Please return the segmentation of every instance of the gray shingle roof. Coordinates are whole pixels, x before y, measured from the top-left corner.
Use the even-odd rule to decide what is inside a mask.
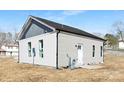
[[[40,21],[41,21],[52,27],[53,27],[57,30],[61,30],[62,31],[76,34],[85,36],[97,39],[105,41],[103,38],[98,37],[94,35],[84,31],[77,28],[76,28],[62,24],[58,23],[48,20],[41,18],[33,16],[31,17],[33,17]]]

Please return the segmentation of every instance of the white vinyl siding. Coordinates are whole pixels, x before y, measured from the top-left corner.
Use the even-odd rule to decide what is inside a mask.
[[[68,66],[70,60],[76,59],[76,61],[78,57],[78,53],[77,48],[81,48],[76,46],[79,44],[83,44],[83,63],[87,65],[88,64],[96,64],[103,63],[103,57],[100,57],[100,46],[103,46],[103,41],[95,39],[82,36],[68,33],[62,32],[60,34],[59,32],[58,48],[59,48],[58,52],[59,66],[59,67],[64,66]],[[93,45],[95,45],[95,57],[93,57]]]
[[[43,65],[49,66],[56,67],[56,33],[51,32],[49,33],[48,33],[32,37],[25,39],[19,41],[19,46],[20,44],[19,49],[20,52],[19,53],[20,58],[18,59],[20,59],[20,63],[28,63],[33,64],[33,56],[29,57],[28,54],[28,42],[31,42],[31,47],[34,48],[35,48],[36,57],[35,55],[34,60],[34,64]],[[39,47],[40,43],[39,45],[39,40],[43,40],[43,58],[40,58],[42,57],[38,54],[40,54],[39,51],[40,53],[39,48],[40,48],[41,51],[42,47],[41,48]]]

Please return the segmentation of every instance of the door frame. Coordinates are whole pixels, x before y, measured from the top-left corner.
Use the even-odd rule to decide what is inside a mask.
[[[82,54],[82,58],[80,63],[78,59],[77,62],[77,63],[81,65],[80,66],[84,65],[84,60],[83,62],[84,54],[84,45],[82,43],[78,43],[77,46],[77,57],[79,60],[78,56],[79,58],[78,50],[78,46],[82,46],[81,47],[82,52],[81,50]]]

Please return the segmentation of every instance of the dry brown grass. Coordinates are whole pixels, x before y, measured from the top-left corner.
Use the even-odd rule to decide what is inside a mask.
[[[124,56],[115,57],[115,56],[110,55],[106,55],[105,58],[105,63],[102,65],[104,66],[103,68],[90,70],[91,69],[81,69],[83,68],[71,70],[69,69],[65,69],[57,70],[53,68],[50,68],[42,66],[34,66],[30,64],[18,64],[14,59],[10,58],[0,58],[0,81],[7,82],[35,82],[46,81],[59,82],[74,81],[72,82],[79,81],[86,81],[90,82],[91,81],[96,82],[103,81],[124,81]]]

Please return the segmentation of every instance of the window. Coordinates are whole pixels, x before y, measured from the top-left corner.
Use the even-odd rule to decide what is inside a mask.
[[[28,42],[28,56],[31,57],[31,42]]]
[[[43,40],[39,40],[39,55],[42,59],[43,57]]]
[[[78,49],[81,49],[81,45],[78,45]]]
[[[93,45],[93,55],[91,56],[95,57],[95,45]]]
[[[101,45],[100,49],[101,53],[100,54],[101,58],[103,55],[103,47]]]
[[[45,33],[47,33],[47,30],[44,30]]]

